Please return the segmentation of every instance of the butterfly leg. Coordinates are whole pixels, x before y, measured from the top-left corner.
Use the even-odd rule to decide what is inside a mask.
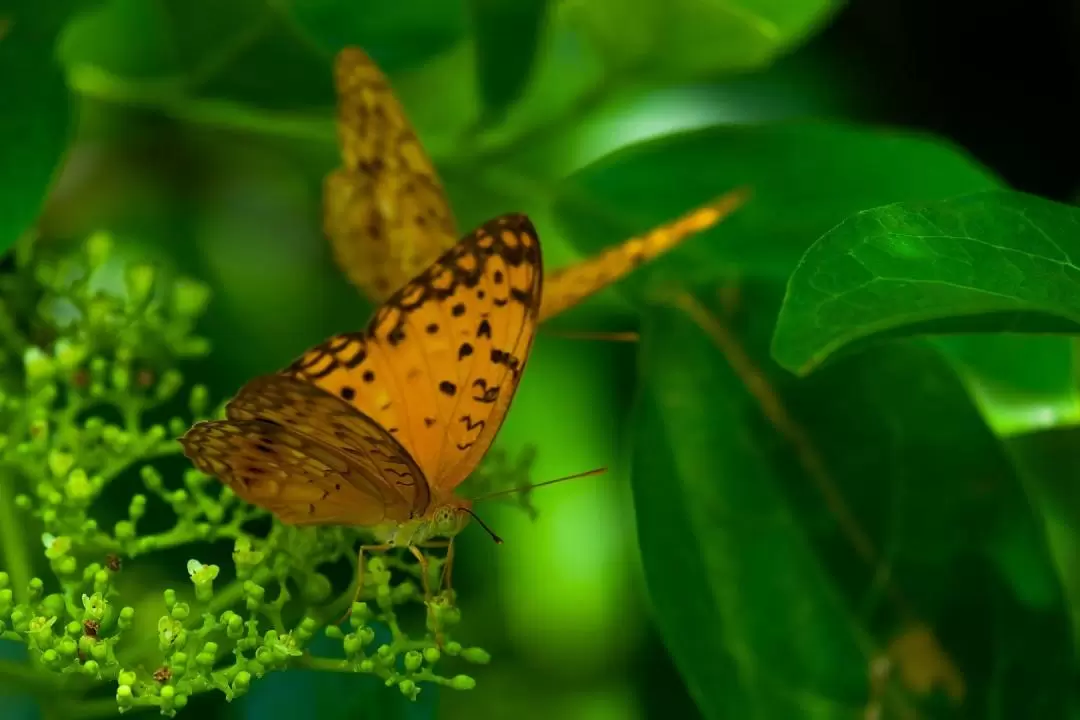
[[[347,609],[344,615],[333,624],[337,625],[345,620],[351,615],[352,607],[360,598],[362,594],[364,585],[364,554],[365,550],[369,552],[384,552],[390,550],[393,546],[388,543],[373,545],[361,545],[358,552],[357,561],[357,574],[356,589]]]

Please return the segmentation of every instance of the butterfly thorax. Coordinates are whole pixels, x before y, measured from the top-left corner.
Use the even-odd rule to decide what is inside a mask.
[[[457,535],[467,524],[470,518],[468,510],[470,502],[452,497],[449,501],[435,502],[427,512],[412,520],[400,523],[383,525],[375,528],[375,533],[379,540],[395,546],[415,546],[436,538],[451,538]]]

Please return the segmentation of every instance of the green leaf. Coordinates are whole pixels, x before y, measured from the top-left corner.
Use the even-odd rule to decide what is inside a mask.
[[[1035,503],[1039,509],[1048,543],[1068,600],[1074,643],[1080,643],[1080,568],[1075,561],[1080,555],[1080,537],[1076,531],[1080,526],[1080,486],[1074,480],[1080,476],[1080,455],[1075,451],[1080,444],[1080,427],[1063,427],[1024,434],[1009,438],[1008,447]]]
[[[4,3],[0,10],[0,96],[4,105],[0,117],[0,252],[6,251],[34,225],[67,149],[71,127],[71,112],[69,92],[61,69],[55,58],[55,41],[67,12],[76,9],[72,3],[58,2],[45,11],[30,2]]]
[[[784,367],[803,375],[846,346],[885,333],[893,335],[927,332],[1075,332],[1080,322],[1080,272],[1071,259],[1080,255],[1080,209],[1010,191],[989,191],[933,202],[898,203],[857,213],[820,238],[807,253],[792,276],[773,340],[773,354]]]
[[[732,271],[786,279],[812,242],[854,212],[889,202],[940,198],[998,186],[989,172],[948,144],[919,135],[816,123],[783,123],[757,126],[720,126],[678,134],[624,148],[573,174],[561,186],[555,205],[556,218],[585,256],[672,219],[739,186],[748,186],[753,194],[749,202],[719,226],[685,242],[680,248],[630,276],[620,287],[635,292],[653,274],[691,284],[709,282]]]
[[[979,416],[957,375],[930,343],[899,341],[842,359],[809,378],[797,380],[769,360],[770,320],[783,295],[780,284],[754,283],[743,287],[735,309],[696,298],[693,321],[682,309],[649,308],[642,327],[640,403],[636,417],[632,483],[644,569],[659,628],[705,717],[853,717],[866,702],[865,677],[872,658],[887,651],[901,696],[886,700],[907,709],[928,704],[953,708],[948,697],[963,698],[956,712],[930,713],[936,717],[1026,714],[1036,702],[1041,717],[1061,717],[1073,660],[1064,598],[1039,522],[1005,451]],[[937,699],[920,686],[904,684],[905,670],[925,670],[939,689]]]
[[[634,68],[638,74],[646,74],[658,79],[670,80],[726,71],[746,70],[761,67],[808,36],[825,22],[843,3],[837,0],[639,0],[594,0],[570,5],[564,10],[567,24],[577,29],[588,38],[614,69]]]
[[[827,711],[822,716],[841,716],[859,707],[867,660],[860,652],[857,629],[814,554],[765,458],[741,434],[746,405],[738,393],[738,382],[705,337],[678,310],[652,309],[645,317],[641,350],[641,386],[635,426],[632,483],[643,566],[658,626],[704,717],[802,717],[810,705]]]
[[[532,75],[539,43],[547,21],[549,6],[548,0],[468,0],[474,35],[478,85],[484,108],[483,122],[487,124],[499,122],[508,110],[522,95]]]
[[[383,71],[390,74],[417,66],[448,49],[463,38],[467,29],[467,16],[463,2],[440,0],[412,0],[405,2],[394,0],[366,0],[359,2],[344,0],[295,0],[289,3],[289,12],[299,27],[329,54],[335,54],[345,46],[361,46],[377,62]]]

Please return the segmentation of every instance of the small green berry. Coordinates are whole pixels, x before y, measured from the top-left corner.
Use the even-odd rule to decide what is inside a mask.
[[[463,659],[471,663],[478,664],[488,664],[492,658],[487,651],[477,647],[463,649],[460,654]]]

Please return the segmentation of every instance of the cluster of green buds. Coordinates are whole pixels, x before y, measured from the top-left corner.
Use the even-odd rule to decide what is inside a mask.
[[[461,615],[450,592],[425,599],[417,562],[402,551],[368,559],[359,603],[347,577],[330,577],[319,569],[356,561],[355,546],[372,540],[357,529],[286,527],[240,500],[222,484],[189,467],[172,478],[158,466],[181,453],[178,438],[196,420],[222,416],[222,406],[212,409],[205,386],[189,386],[170,362],[207,353],[208,344],[192,332],[210,297],[207,288],[191,280],[164,280],[151,266],[117,266],[111,240],[100,233],[89,239],[82,253],[45,261],[20,252],[14,276],[0,279],[0,540],[0,639],[21,642],[29,649],[29,669],[57,694],[81,698],[102,682],[116,684],[115,700],[96,714],[151,707],[172,717],[196,694],[217,690],[230,700],[247,693],[255,680],[275,671],[304,668],[372,674],[413,701],[427,684],[466,691],[476,684],[470,675],[441,673],[447,660],[487,664],[488,653],[451,637]],[[142,556],[195,543],[231,543],[233,552],[220,565],[191,560],[185,568],[139,563]],[[526,484],[530,459],[516,465],[493,453],[475,480],[484,489]],[[314,657],[308,645],[319,633],[341,642],[341,657]],[[165,590],[154,570],[184,575],[188,579]],[[118,494],[114,481],[122,477],[142,485],[134,494]],[[105,505],[123,510],[105,521],[94,510]],[[187,413],[147,423],[147,417],[185,408]],[[437,580],[442,560],[432,556],[429,569]],[[346,630],[334,624],[351,606]],[[398,613],[407,603],[424,609],[418,613]],[[406,615],[426,618],[407,628]],[[270,531],[252,533],[252,519]],[[40,534],[41,543],[25,541]]]

